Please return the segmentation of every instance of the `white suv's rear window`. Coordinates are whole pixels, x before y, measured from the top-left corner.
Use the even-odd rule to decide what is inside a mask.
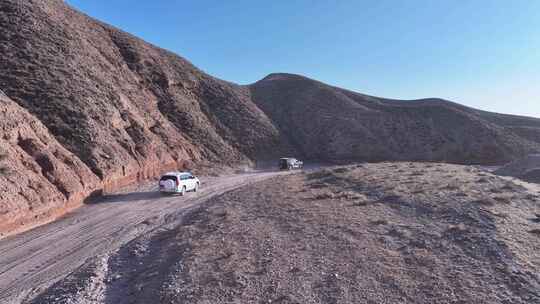
[[[177,181],[177,180],[176,176],[170,176],[166,175],[166,176],[161,177],[160,181],[171,180],[175,182]]]

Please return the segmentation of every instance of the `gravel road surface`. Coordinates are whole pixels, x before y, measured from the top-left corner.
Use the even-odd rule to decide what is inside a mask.
[[[186,197],[176,196],[164,196],[157,192],[156,183],[150,183],[137,187],[137,189],[111,194],[96,202],[85,206],[57,221],[22,234],[4,239],[0,241],[0,303],[19,303],[28,301],[44,290],[82,265],[90,258],[115,250],[127,242],[149,231],[157,229],[164,224],[174,222],[186,211],[212,197],[242,186],[288,172],[254,172],[229,176],[201,178],[202,186],[198,193],[188,193]]]

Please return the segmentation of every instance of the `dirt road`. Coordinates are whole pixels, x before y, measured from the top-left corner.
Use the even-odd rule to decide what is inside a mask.
[[[540,187],[532,184],[522,185],[473,167],[431,163],[403,163],[358,164],[272,178],[214,196],[202,204],[185,212],[175,220],[137,237],[112,252],[94,257],[25,304],[43,304],[252,303],[405,303],[426,304],[439,303],[540,304]]]
[[[123,244],[148,231],[158,229],[161,225],[175,221],[186,211],[212,197],[242,186],[281,174],[289,174],[277,172],[257,172],[221,177],[201,178],[202,187],[198,193],[188,193],[187,197],[173,196],[160,196],[154,183],[141,186],[135,191],[126,191],[110,195],[93,204],[86,205],[75,212],[58,221],[0,241],[0,303],[21,303],[31,299],[41,291],[61,279],[81,265],[89,258],[117,249]]]
[[[279,172],[261,172],[208,179],[204,179],[202,192],[184,197],[161,197],[150,184],[137,190],[114,194],[95,204],[86,206],[63,220],[16,237],[0,241],[0,303],[49,304],[221,303],[540,303],[539,249],[540,223],[540,188],[536,185],[516,182],[473,167],[428,163],[378,163],[326,168],[312,172],[275,177]]]

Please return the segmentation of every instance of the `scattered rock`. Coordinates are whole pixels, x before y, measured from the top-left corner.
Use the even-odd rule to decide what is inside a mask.
[[[531,154],[524,158],[514,161],[503,167],[495,171],[496,174],[504,176],[510,176],[519,178],[529,182],[540,183],[540,154]]]

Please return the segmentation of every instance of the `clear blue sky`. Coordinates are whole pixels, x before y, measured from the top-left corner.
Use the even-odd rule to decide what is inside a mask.
[[[287,72],[301,74],[335,85],[368,94],[392,98],[409,99],[428,97],[440,97],[482,109],[540,117],[540,1],[478,0],[445,1],[441,0],[325,1],[302,0],[276,1],[250,1],[244,0],[226,1],[194,0],[190,1],[68,0],[67,2],[91,16],[111,24],[159,46],[173,51],[186,58],[200,68],[217,77],[242,84],[252,83],[272,72]]]

